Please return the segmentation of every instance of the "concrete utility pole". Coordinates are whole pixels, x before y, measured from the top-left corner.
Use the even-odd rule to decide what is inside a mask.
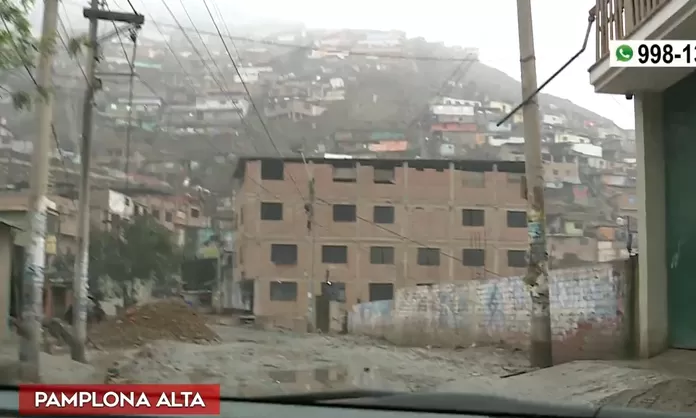
[[[53,95],[52,91],[52,66],[54,54],[54,40],[57,35],[57,28],[59,0],[45,0],[41,42],[39,50],[38,67],[36,79],[37,85],[38,115],[39,133],[34,142],[32,158],[31,187],[29,198],[29,227],[30,239],[28,247],[22,287],[21,322],[28,332],[21,336],[19,355],[21,380],[26,381],[40,381],[40,348],[42,331],[45,254],[45,238],[47,222],[49,159],[51,135]]]
[[[89,242],[90,221],[89,217],[90,201],[90,183],[91,145],[93,129],[93,100],[97,84],[96,71],[98,55],[98,22],[97,18],[91,18],[89,28],[89,44],[86,73],[88,82],[84,96],[81,143],[81,175],[79,193],[78,220],[78,251],[74,270],[73,287],[73,329],[74,343],[71,347],[71,356],[74,361],[86,362],[85,349],[88,296]],[[91,8],[95,10],[100,6],[98,0],[91,0]]]
[[[530,362],[533,367],[549,367],[553,365],[550,314],[549,286],[546,245],[543,168],[541,153],[541,124],[538,101],[538,96],[533,96],[523,107],[525,147],[528,229],[529,240],[528,271],[524,279],[525,283],[529,288],[532,301],[531,322]],[[531,3],[530,0],[517,0],[518,25],[521,72],[522,98],[530,97],[537,91],[537,84]]]
[[[97,65],[99,57],[98,21],[102,20],[123,22],[136,25],[142,25],[144,19],[142,15],[108,11],[99,9],[99,0],[91,0],[91,7],[83,9],[83,16],[89,19],[89,49],[88,53],[86,75],[88,79],[83,105],[82,135],[81,142],[81,177],[79,195],[78,231],[79,240],[73,282],[73,325],[74,343],[71,349],[72,360],[86,362],[85,349],[88,296],[89,241],[90,227],[90,185],[91,151],[93,128],[93,102],[95,93],[100,83],[96,76]]]
[[[305,211],[307,215],[307,230],[310,235],[310,262],[308,278],[309,283],[308,300],[309,305],[307,313],[308,317],[308,328],[313,332],[316,326],[316,291],[315,287],[316,283],[314,270],[315,266],[315,230],[314,226],[315,206],[316,197],[315,188],[315,180],[312,176],[308,183],[309,194],[307,203],[305,205]]]

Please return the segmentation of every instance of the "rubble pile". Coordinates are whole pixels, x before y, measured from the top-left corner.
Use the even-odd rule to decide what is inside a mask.
[[[206,324],[204,318],[186,304],[183,300],[175,299],[168,299],[145,304],[134,308],[117,317],[95,325],[89,330],[89,339],[95,344],[102,347],[126,347],[139,346],[150,341],[161,340],[169,340],[205,344],[219,342],[219,338]]]

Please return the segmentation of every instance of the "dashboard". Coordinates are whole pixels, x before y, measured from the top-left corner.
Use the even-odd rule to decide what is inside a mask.
[[[234,418],[265,418],[269,417],[298,418],[422,418],[517,417],[596,418],[667,418],[696,417],[696,414],[659,412],[653,410],[610,407],[595,407],[588,405],[555,404],[525,401],[490,395],[454,393],[399,393],[364,391],[347,392],[326,392],[251,398],[223,398],[221,402],[221,411],[220,416]],[[18,395],[16,390],[1,389],[0,394],[0,417],[18,416]]]

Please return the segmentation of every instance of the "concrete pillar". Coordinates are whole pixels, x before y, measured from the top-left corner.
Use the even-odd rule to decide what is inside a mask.
[[[637,294],[638,299],[637,310],[638,352],[641,358],[647,358],[656,355],[668,347],[667,279],[665,187],[665,164],[664,157],[662,93],[643,93],[634,95],[635,107],[636,140],[638,171],[638,179],[637,192],[639,207],[638,231],[639,235],[639,276]]]

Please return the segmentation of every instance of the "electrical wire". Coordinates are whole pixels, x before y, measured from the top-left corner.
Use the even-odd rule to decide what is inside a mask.
[[[320,50],[327,53],[369,57],[374,58],[421,61],[444,62],[458,62],[471,60],[471,58],[451,57],[424,56],[420,55],[388,54],[360,51],[356,51],[337,49],[330,49],[314,46],[313,44],[307,45],[284,43],[268,40],[251,38],[242,36],[232,36],[229,32],[226,36],[229,40],[272,46],[287,48],[292,48],[296,50],[306,50],[311,51],[316,50]],[[175,24],[157,21],[152,18],[147,21],[163,27],[170,27],[184,30],[185,31],[193,31],[193,28],[184,27],[180,28]],[[207,35],[217,36],[216,32],[202,30],[201,33]],[[78,2],[63,0],[68,3],[82,7]]]
[[[441,62],[455,62],[470,61],[470,58],[448,57],[424,56],[418,55],[388,54],[359,51],[336,49],[324,48],[311,45],[305,45],[285,43],[267,40],[250,38],[241,36],[233,36],[227,35],[226,37],[232,41],[238,41],[264,45],[312,51],[319,50],[326,53],[341,55],[368,57],[373,58],[403,60]],[[175,25],[168,23],[159,22],[160,25],[166,27],[172,27]],[[208,31],[201,31],[201,33],[209,35],[215,35],[215,33]],[[191,30],[191,28],[184,28],[184,30]]]
[[[191,76],[187,71],[183,64],[169,42],[168,42],[164,33],[156,22],[151,19],[152,15],[145,8],[145,12],[148,17],[154,24],[156,29],[162,37],[167,48],[172,55],[184,74],[187,82],[191,90],[195,92],[197,88]],[[190,37],[185,34],[187,40],[193,48],[199,59],[203,64],[213,80],[224,93],[230,94],[215,77],[215,76],[203,57],[193,43]],[[250,137],[254,138],[254,131],[251,126],[247,123],[244,117],[244,113],[237,105],[233,100],[232,105],[240,116],[240,121],[244,129]],[[165,5],[174,19],[175,17],[171,11],[165,3]],[[256,148],[256,141],[252,141],[253,146]],[[118,5],[115,0],[113,3],[118,7]],[[213,63],[217,66],[217,65],[213,59]],[[133,6],[129,1],[129,5]],[[205,47],[205,42],[202,43]],[[153,92],[155,91],[151,88],[150,88]]]
[[[76,59],[72,59],[77,65],[85,81],[88,81],[88,78],[84,69],[81,63]],[[58,21],[59,25],[68,38],[70,40],[70,36],[61,16],[59,16]],[[60,41],[67,52],[71,54],[70,48],[63,38],[58,31],[58,36]]]
[[[130,59],[124,43],[119,29],[115,21],[111,21],[116,34],[124,56],[128,64],[130,72],[129,80],[128,95],[126,137],[124,170],[125,184],[125,190],[127,194],[130,184],[130,171],[131,149],[132,135],[134,90],[135,70],[135,65],[137,57],[137,30],[131,27],[129,30],[131,41],[133,45]],[[108,4],[104,2],[104,7],[110,12]],[[138,14],[134,8],[133,13]]]
[[[282,203],[283,199],[276,194],[267,189],[262,183],[256,180],[251,177],[247,178],[253,183],[260,188],[265,192],[273,197],[278,201]],[[314,221],[313,225],[322,228],[331,233],[331,227],[327,226]],[[359,250],[365,251],[367,253],[371,251],[369,247],[367,248],[358,244],[355,248]],[[417,282],[418,280],[413,277],[408,275],[404,273],[403,278],[411,280]]]
[[[233,58],[229,48],[224,38],[208,4],[207,0],[203,0],[203,2],[212,22],[214,25],[218,35],[222,42],[228,56],[247,95],[251,105],[259,120],[267,137],[279,155],[282,157],[280,150],[274,140],[264,120],[262,115],[257,106],[236,63]],[[290,173],[289,175],[299,195],[303,196],[300,188],[293,176]]]
[[[238,68],[234,61],[223,37],[208,5],[207,0],[202,0],[218,33],[218,35],[222,41],[229,57],[244,87],[251,100],[251,96]],[[363,221],[370,223],[383,230],[399,237],[403,240],[407,240],[421,246],[428,247],[426,245],[382,226],[366,218],[358,216],[357,218]],[[451,258],[460,262],[463,263],[461,259],[438,249],[441,254],[448,258]],[[268,136],[281,157],[282,155],[272,138],[266,127],[265,129]],[[263,120],[258,110],[252,100],[252,105],[263,124]],[[331,205],[331,203],[321,198],[316,197],[317,200],[323,203]],[[290,176],[297,189],[301,197],[302,195],[294,178]],[[492,274],[498,274],[491,271],[486,271]],[[303,157],[304,165],[307,166],[307,164]]]
[[[409,242],[425,248],[432,248],[432,247],[420,241],[416,240],[397,232],[383,226],[369,219],[356,214],[357,219],[368,223],[382,230],[399,238],[403,241],[407,241]],[[438,248],[438,252],[445,257],[452,259],[459,262],[463,264],[464,262],[462,259],[451,254],[445,252]],[[317,197],[316,200],[324,204],[332,206],[334,204],[322,198]],[[492,271],[488,270],[484,267],[484,271],[491,274],[495,275],[497,277],[503,277]]]
[[[210,59],[220,75],[223,81],[224,87],[216,81],[215,76],[211,69],[207,64],[205,60],[202,56],[196,49],[191,39],[186,35],[185,31],[181,29],[197,55],[210,74],[213,79],[221,90],[230,96],[229,87],[224,73],[220,68],[197,26],[195,24],[183,1],[184,0],[180,0],[181,7],[192,25]],[[234,100],[231,101],[232,105],[240,115],[242,123],[246,131],[252,138],[255,137],[255,130],[246,123],[244,111],[240,109]],[[172,17],[176,20],[176,19],[172,13]],[[171,10],[168,9],[170,13],[171,15]],[[182,29],[181,25],[178,26]],[[255,144],[256,141],[252,142]],[[238,51],[237,54],[239,56]]]
[[[238,67],[231,54],[230,50],[206,0],[204,0],[204,4],[209,15],[216,29],[217,34],[210,32],[200,31],[196,28],[192,29],[201,36],[201,34],[206,34],[217,35],[221,40],[245,91],[250,100],[251,105],[254,111],[257,115],[266,134],[270,142],[281,157],[282,155],[269,130],[259,110],[254,101]],[[322,49],[323,51],[333,53],[339,53],[343,52],[352,55],[361,55],[380,58],[399,59],[407,59],[419,61],[454,61],[462,63],[470,62],[469,67],[478,60],[472,59],[413,56],[376,54],[353,51],[330,50]],[[312,50],[318,49],[311,46],[286,44],[262,40],[258,40],[242,37],[233,37],[229,35],[229,29],[227,29],[227,39],[236,40],[278,46]],[[383,226],[361,216],[357,216],[357,219],[371,224],[382,230],[400,238],[403,241],[407,241],[423,247],[429,247],[427,245]],[[151,20],[156,26],[165,26],[178,27],[185,35],[195,50],[195,46],[186,33],[187,30],[192,30],[183,27],[176,19],[171,10],[166,4],[165,0],[161,0],[176,22],[176,25],[161,23]],[[444,256],[463,263],[462,259],[438,249],[439,253]],[[299,186],[294,178],[290,176],[300,196],[302,196]],[[331,203],[317,196],[316,200],[324,204],[332,205]],[[498,276],[498,274],[484,268],[485,272]],[[219,72],[222,73],[209,51],[208,51]],[[175,57],[176,55],[169,45],[167,46]],[[202,58],[202,55],[196,50],[197,55]],[[184,68],[182,62],[179,62],[180,66]],[[187,15],[191,21],[190,16],[187,11]],[[418,120],[417,116],[414,120]],[[305,160],[304,164],[307,165]]]
[[[180,0],[181,7],[199,38],[203,47],[222,79],[225,86],[224,92],[229,89],[227,84],[225,74],[220,68],[207,45],[202,35],[185,6],[183,0]],[[212,73],[210,77],[214,77]],[[210,69],[209,67],[206,68]]]
[[[366,222],[398,238],[403,242],[410,242],[424,248],[433,248],[433,247],[392,230],[362,216],[356,215],[356,219]],[[282,202],[285,200],[269,190],[260,182],[250,177],[246,178],[259,187],[264,191],[275,198],[277,201]],[[463,259],[452,255],[443,251],[438,248],[438,252],[445,257],[458,262],[464,265]],[[478,268],[497,277],[502,277],[501,275],[488,269],[484,266],[475,266]],[[334,205],[330,202],[320,198],[316,198],[321,203],[330,206]],[[330,231],[330,227],[317,223],[315,220],[314,225],[324,228]],[[357,247],[365,250],[366,249],[359,246]],[[409,279],[414,279],[411,277],[405,277]],[[496,246],[494,249],[498,249]]]
[[[156,29],[160,34],[164,40],[165,44],[167,48],[175,59],[185,76],[189,86],[194,90],[196,89],[192,81],[191,77],[186,70],[175,51],[173,49],[171,45],[167,40],[163,32],[156,22],[153,22]],[[202,137],[205,143],[216,153],[222,155],[227,154],[216,147],[212,142],[209,137],[204,135]],[[151,16],[145,7],[144,10],[145,14],[150,18]],[[116,1],[115,0],[111,1],[118,7],[120,8]],[[157,95],[159,94],[154,90],[152,90]],[[244,124],[244,119],[242,119],[242,123]],[[202,59],[202,58],[199,54],[199,58]]]

